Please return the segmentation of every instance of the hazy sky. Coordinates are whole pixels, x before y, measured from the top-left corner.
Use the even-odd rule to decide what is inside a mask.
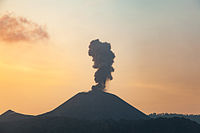
[[[36,23],[45,29],[49,35],[49,40],[10,42],[4,40],[0,40],[0,113],[10,109],[23,113],[38,114],[49,111],[64,102],[72,96],[81,91],[88,91],[94,83],[93,76],[95,71],[92,67],[92,58],[88,56],[88,47],[91,40],[98,38],[102,41],[110,42],[114,51],[116,56],[114,65],[115,69],[112,81],[108,83],[107,91],[117,95],[145,113],[158,112],[189,113],[200,113],[200,58],[200,0],[58,0],[0,0],[0,14],[1,16],[11,11],[15,16],[27,18],[28,21]]]

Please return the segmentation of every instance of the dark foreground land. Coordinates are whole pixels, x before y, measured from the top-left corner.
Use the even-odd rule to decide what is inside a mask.
[[[148,116],[151,118],[161,118],[159,117],[166,118],[180,117],[184,118],[189,119],[196,122],[200,124],[200,115],[188,114],[183,114],[169,113],[163,113],[159,114],[153,113]]]
[[[200,133],[200,125],[195,122],[188,119],[175,117],[173,118],[160,118],[145,120],[121,120],[117,121],[111,120],[100,120],[96,121],[82,120],[73,119],[62,117],[33,117],[35,118],[30,118],[21,120],[9,121],[1,121],[0,124],[0,133]]]

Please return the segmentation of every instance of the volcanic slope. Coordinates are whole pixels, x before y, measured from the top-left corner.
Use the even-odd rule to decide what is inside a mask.
[[[148,119],[149,117],[142,112],[132,106],[120,98],[113,94],[104,92],[102,91],[93,90],[93,91],[79,93],[55,109],[51,111],[41,115],[39,116],[60,116],[85,120],[105,120],[109,119],[118,120],[122,119],[129,120]]]

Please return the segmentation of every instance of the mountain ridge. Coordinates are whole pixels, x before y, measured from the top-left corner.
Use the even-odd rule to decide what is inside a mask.
[[[75,95],[59,106],[52,110],[43,114],[35,115],[36,116],[31,115],[27,115],[15,112],[16,111],[9,110],[4,113],[0,116],[0,121],[9,121],[25,119],[35,117],[45,116],[46,117],[65,117],[78,119],[87,120],[106,120],[110,119],[117,120],[124,119],[129,120],[146,119],[150,118],[147,115],[142,112],[126,102],[119,97],[113,94],[99,90],[91,90],[93,91],[85,92],[80,92]]]
[[[19,120],[26,119],[34,117],[33,115],[29,115],[18,113],[12,110],[7,110],[7,111],[0,115],[0,121],[14,121]]]
[[[62,116],[80,119],[98,120],[101,119],[113,119],[117,120],[124,119],[130,120],[143,119],[148,119],[148,116],[134,107],[129,104],[117,96],[113,94],[97,90],[91,90],[93,91],[85,92],[81,92],[77,94],[59,106],[53,110],[43,114],[39,115],[40,116]]]

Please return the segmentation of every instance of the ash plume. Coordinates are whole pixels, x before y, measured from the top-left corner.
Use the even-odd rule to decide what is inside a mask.
[[[104,90],[106,86],[106,81],[108,80],[112,80],[113,78],[111,74],[111,72],[114,72],[114,67],[113,69],[112,65],[114,62],[115,54],[111,51],[111,47],[110,43],[104,42],[99,41],[99,39],[91,41],[91,42],[89,46],[89,53],[88,51],[89,56],[92,56],[93,58],[94,63],[93,68],[97,69],[94,76],[95,76],[95,81],[97,84],[92,86],[92,90],[100,90],[104,91]]]
[[[12,43],[13,42],[28,42],[37,41],[50,38],[45,28],[27,19],[27,18],[15,16],[13,13],[7,13],[1,16],[0,17],[0,40],[6,42]]]

